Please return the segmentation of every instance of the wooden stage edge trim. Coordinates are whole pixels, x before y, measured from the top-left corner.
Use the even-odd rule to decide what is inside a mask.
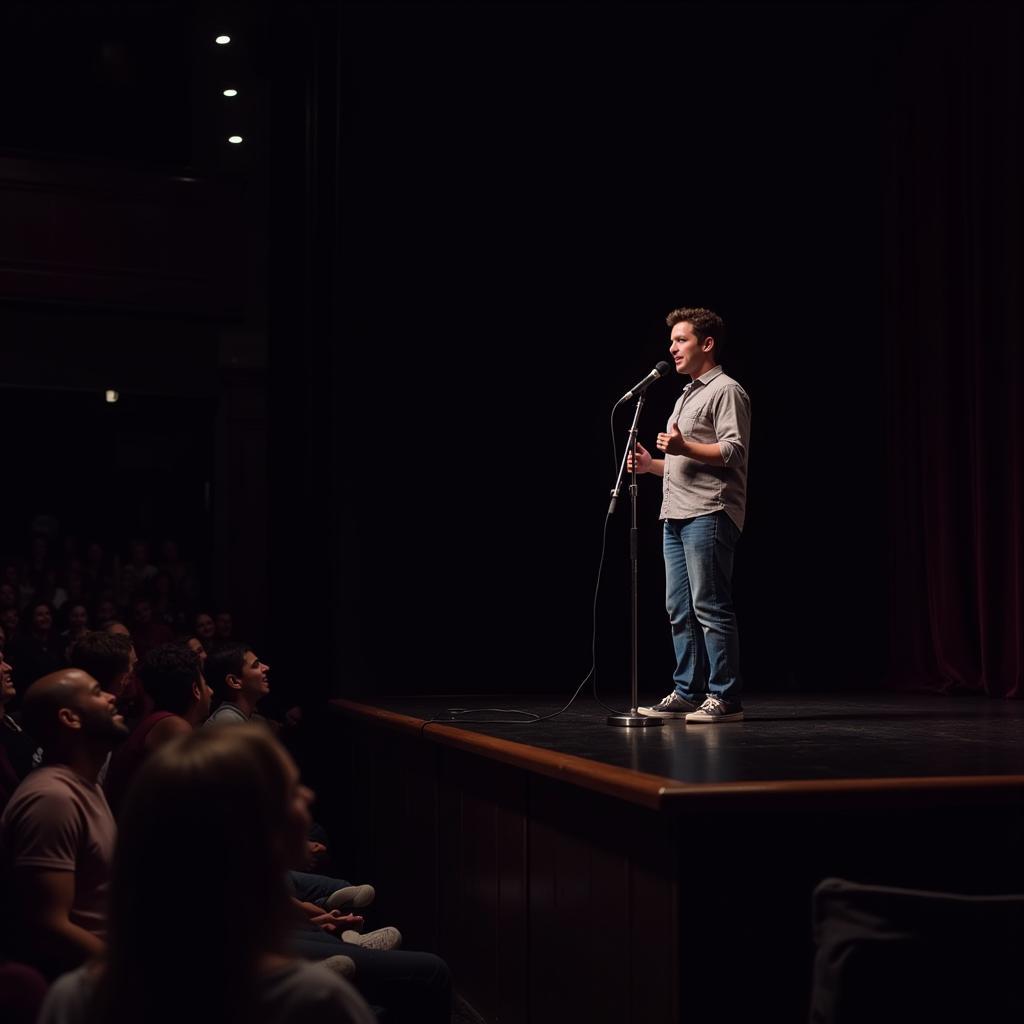
[[[682,783],[670,778],[611,765],[474,732],[446,724],[432,722],[344,698],[334,698],[329,703],[351,717],[428,740],[439,745],[458,749],[624,800],[654,810],[669,810],[699,803],[707,799],[762,799],[766,797],[836,798],[841,796],[910,797],[930,793],[936,796],[950,796],[967,791],[980,795],[985,792],[1006,797],[1024,796],[1024,775],[939,776],[797,780],[772,780],[752,782]]]

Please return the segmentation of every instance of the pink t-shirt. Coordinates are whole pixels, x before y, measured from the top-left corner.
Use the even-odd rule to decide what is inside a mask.
[[[107,899],[116,834],[115,822],[100,785],[87,781],[66,765],[43,766],[28,775],[13,794],[0,820],[0,839],[6,868],[73,872],[75,876],[75,893],[70,915],[70,921],[102,939],[106,937]]]

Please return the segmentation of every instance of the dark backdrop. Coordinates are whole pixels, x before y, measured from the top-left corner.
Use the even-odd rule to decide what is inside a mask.
[[[751,393],[753,408],[749,516],[736,570],[744,665],[750,688],[872,686],[883,678],[886,635],[886,485],[883,455],[882,204],[891,69],[909,25],[902,7],[346,5],[339,16],[318,9],[315,54],[301,31],[293,40],[293,62],[309,68],[304,99],[317,131],[302,136],[308,162],[296,170],[298,148],[278,150],[274,181],[302,191],[309,234],[284,225],[276,309],[288,319],[294,296],[304,296],[311,327],[300,440],[293,431],[277,451],[279,472],[311,460],[301,522],[308,557],[331,566],[333,579],[310,598],[334,608],[339,660],[335,683],[342,692],[571,692],[589,667],[591,601],[613,468],[607,415],[614,400],[666,353],[665,313],[681,304],[711,305],[731,327],[727,368]],[[597,640],[602,692],[622,699],[628,687],[628,512],[623,505],[610,527]],[[649,695],[668,690],[672,655],[662,603],[657,481],[649,479],[641,492],[642,688]],[[679,391],[674,380],[652,388],[640,435],[649,446]],[[294,387],[295,333],[277,329],[278,395]],[[307,275],[326,273],[331,288],[310,295]],[[279,599],[295,568],[279,564]],[[287,109],[278,90],[277,125],[285,131]],[[620,415],[614,437],[621,447],[628,420]]]

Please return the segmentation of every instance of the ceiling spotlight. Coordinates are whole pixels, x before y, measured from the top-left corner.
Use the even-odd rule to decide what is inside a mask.
[[[220,35],[215,38],[215,43],[219,45],[228,45],[231,41],[231,37],[227,35]]]
[[[119,398],[119,394],[118,390],[108,389],[105,392],[105,402],[112,404],[118,402]]]
[[[243,137],[237,135],[233,135],[228,138],[229,143],[235,144],[239,144],[243,141]]]
[[[238,95],[238,90],[233,88],[224,89],[222,94],[226,97],[234,97]]]

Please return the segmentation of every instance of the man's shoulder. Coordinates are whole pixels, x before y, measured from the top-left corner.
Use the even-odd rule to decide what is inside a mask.
[[[31,772],[19,785],[10,798],[0,820],[0,825],[6,844],[18,845],[13,838],[20,835],[35,835],[39,829],[62,831],[66,828],[75,829],[83,819],[82,808],[84,803],[82,787],[75,783],[80,781],[74,772],[61,766],[45,766]]]
[[[17,802],[44,797],[67,797],[88,785],[71,769],[62,765],[44,765],[30,772],[21,782],[13,794],[8,806]]]
[[[248,721],[245,715],[232,703],[225,701],[210,715],[205,724],[220,722],[244,722]]]
[[[723,370],[707,383],[709,397],[732,394],[741,397],[749,402],[749,397],[746,391],[738,381]]]

